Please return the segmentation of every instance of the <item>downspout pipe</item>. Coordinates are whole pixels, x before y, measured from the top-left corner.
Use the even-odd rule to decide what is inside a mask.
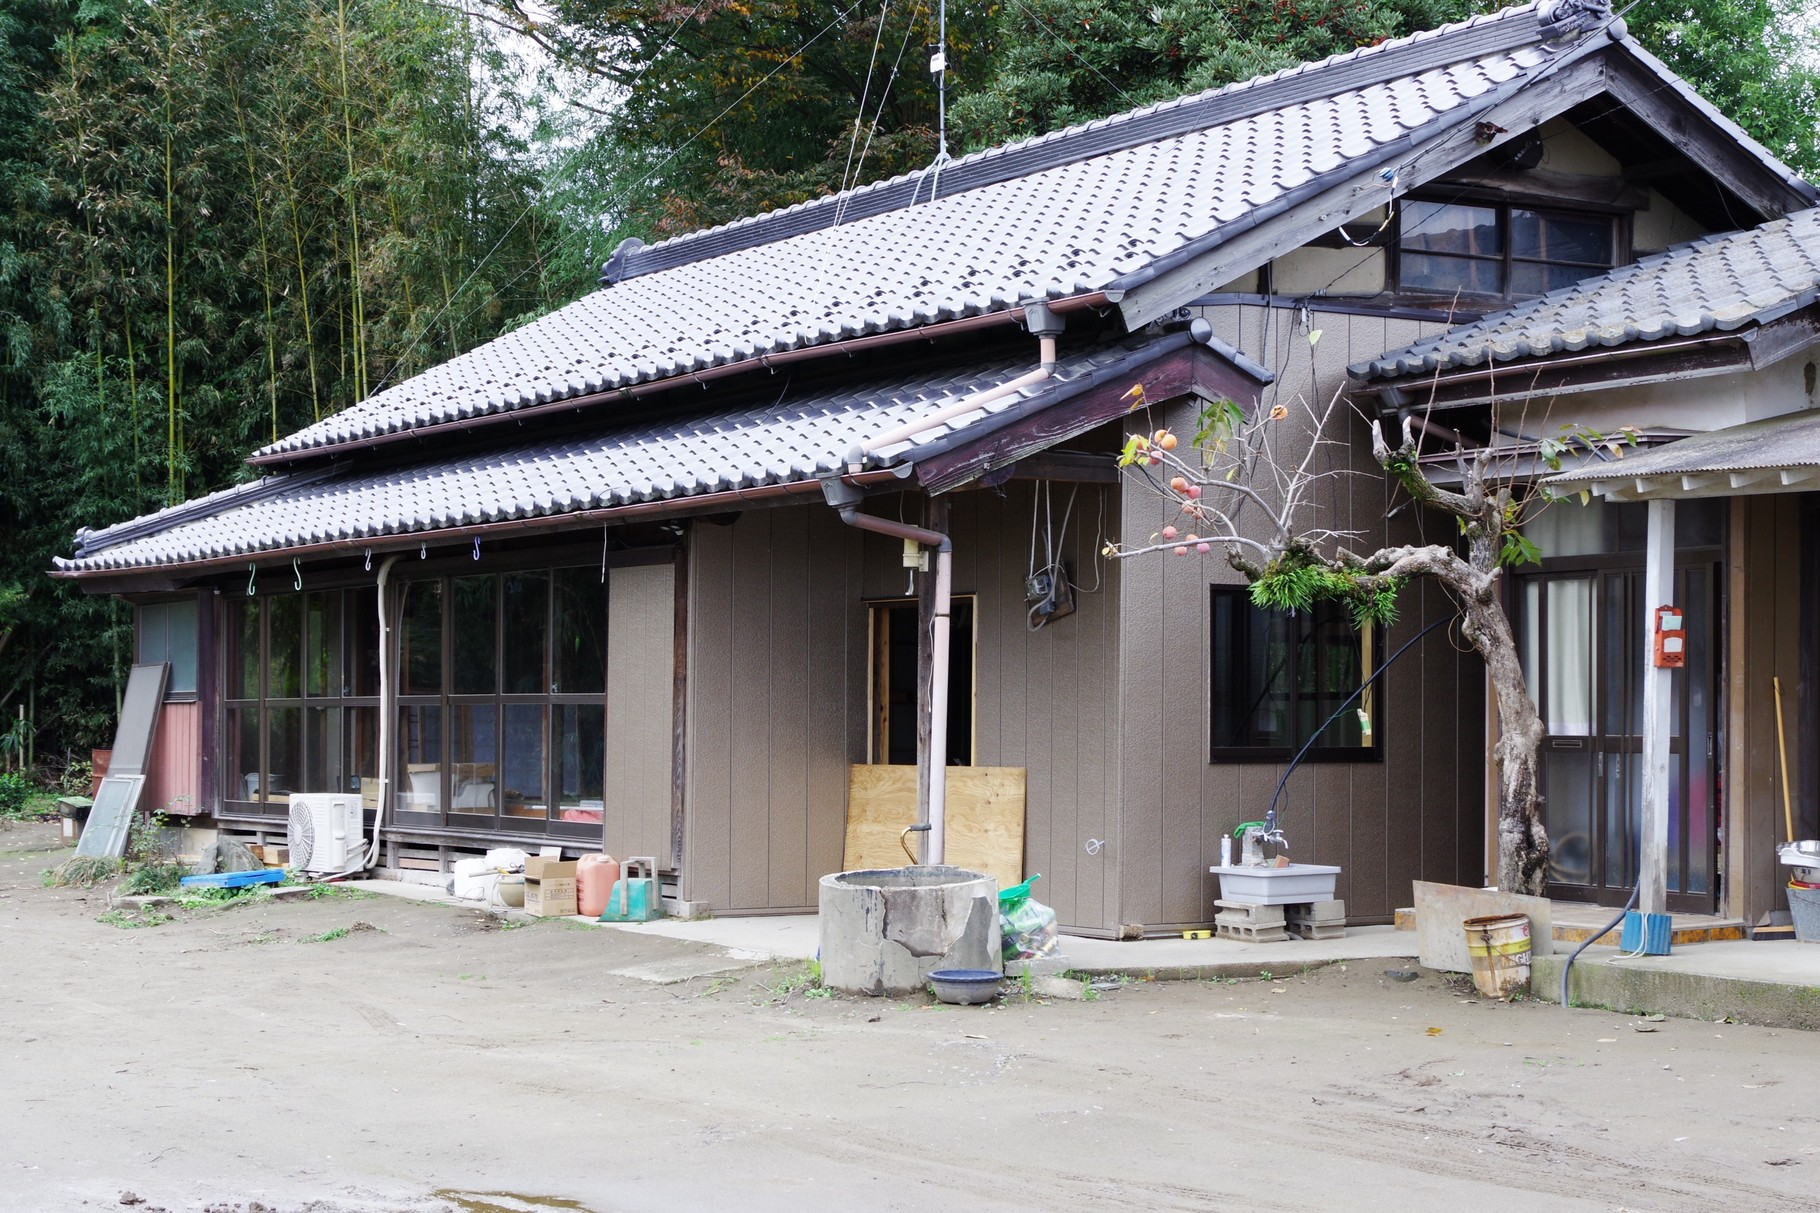
[[[932,530],[859,512],[864,490],[847,483],[838,473],[821,476],[824,497],[848,526],[917,543],[936,552],[936,561],[931,643],[931,684],[929,696],[929,821],[923,861],[933,866],[945,862],[945,824],[948,693],[950,652],[952,571],[952,542],[949,536]]]

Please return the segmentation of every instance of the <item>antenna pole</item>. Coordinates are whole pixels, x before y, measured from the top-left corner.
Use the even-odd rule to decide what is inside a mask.
[[[938,167],[950,158],[946,135],[945,83],[946,79],[946,1],[942,0],[938,6],[938,45],[931,61],[931,70],[937,76],[938,94],[938,150],[936,161]]]

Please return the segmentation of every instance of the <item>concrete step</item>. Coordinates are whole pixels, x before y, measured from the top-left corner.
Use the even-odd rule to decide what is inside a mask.
[[[1773,1027],[1820,1031],[1820,948],[1791,941],[1771,943],[1716,943],[1663,957],[1623,959],[1601,949],[1584,952],[1572,968],[1569,999],[1574,1007],[1599,1007],[1626,1014],[1659,1014],[1714,1022],[1724,1020]],[[1569,953],[1561,952],[1532,959],[1531,997],[1546,1002],[1559,1002],[1561,973]]]
[[[1747,932],[1743,920],[1718,920],[1692,925],[1675,926],[1672,930],[1671,946],[1679,946],[1700,943],[1746,939]],[[1592,926],[1557,922],[1553,924],[1552,937],[1558,943],[1577,945],[1596,934],[1605,923]],[[1594,941],[1594,946],[1618,947],[1621,927],[1607,932]]]

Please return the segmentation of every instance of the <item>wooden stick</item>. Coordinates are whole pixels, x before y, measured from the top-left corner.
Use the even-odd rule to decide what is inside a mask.
[[[1779,754],[1785,814],[1785,825],[1787,833],[1787,840],[1791,843],[1795,841],[1795,835],[1792,811],[1792,801],[1788,773],[1782,693],[1779,677],[1774,677],[1773,682],[1775,696]]]

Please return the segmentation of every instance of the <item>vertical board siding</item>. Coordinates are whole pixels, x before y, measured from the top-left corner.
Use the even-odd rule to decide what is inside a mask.
[[[147,779],[140,803],[148,809],[174,816],[190,816],[202,811],[201,748],[202,704],[197,702],[167,702],[162,704],[147,765]]]
[[[675,569],[666,564],[614,568],[611,572],[607,703],[605,808],[603,834],[605,850],[617,856],[657,856],[660,867],[670,866],[671,842],[674,688]]]
[[[905,598],[909,583],[901,542],[848,529],[825,507],[805,506],[752,511],[728,527],[697,525],[690,538],[685,896],[723,912],[813,909],[819,879],[842,864],[848,764],[866,761],[870,665],[870,601]],[[1078,587],[1075,613],[1032,633],[1024,598],[1035,490],[1021,481],[1000,491],[956,492],[951,499],[956,592],[975,599],[975,764],[1024,768],[1028,772],[1025,871],[1044,873],[1041,895],[1067,926],[1103,932],[1115,926],[1109,896],[1118,774],[1115,769],[1117,572],[1097,555],[1117,519],[1115,490],[1082,485],[1070,514],[1062,552]],[[921,521],[920,499],[881,497],[867,508],[883,516]],[[1055,527],[1059,532],[1071,485],[1052,489]],[[1109,842],[1096,856],[1085,854],[1089,838]]]
[[[1777,863],[1775,845],[1785,839],[1773,678],[1781,676],[1789,733],[1788,760],[1792,787],[1800,787],[1802,757],[1797,706],[1805,689],[1800,684],[1799,562],[1789,555],[1799,550],[1800,504],[1793,495],[1740,497],[1732,503],[1732,542],[1727,581],[1729,637],[1724,717],[1732,727],[1722,783],[1726,829],[1721,871],[1727,894],[1721,909],[1754,922],[1767,910],[1786,907],[1782,870]]]
[[[684,896],[724,913],[815,908],[819,877],[839,868],[845,818],[846,773],[864,750],[865,618],[858,592],[859,535],[824,507],[789,507],[747,512],[730,525],[697,524],[690,533],[689,611]]]
[[[1218,861],[1220,838],[1239,823],[1263,816],[1285,767],[1280,763],[1212,763],[1208,760],[1212,666],[1209,635],[1209,586],[1242,581],[1217,552],[1209,557],[1156,555],[1128,560],[1120,569],[1118,636],[1119,922],[1159,929],[1210,922],[1219,885],[1206,869]],[[1383,921],[1410,899],[1413,879],[1477,884],[1483,836],[1483,667],[1476,655],[1456,650],[1449,629],[1438,629],[1382,677],[1376,700],[1382,762],[1305,764],[1290,777],[1278,806],[1294,860],[1341,865],[1337,891],[1354,921]],[[1224,305],[1205,311],[1217,334],[1277,371],[1279,381],[1263,391],[1263,409],[1282,403],[1305,434],[1308,408],[1321,409],[1346,383],[1345,366],[1419,337],[1432,325],[1315,312],[1304,325],[1292,310]],[[1371,457],[1368,427],[1342,404],[1331,425],[1332,443],[1315,454],[1315,469],[1333,474],[1315,487],[1309,512],[1298,525],[1354,532],[1347,545],[1366,552],[1384,543],[1447,541],[1452,520],[1406,508],[1387,522],[1392,494]],[[1416,584],[1402,595],[1402,619],[1388,631],[1383,658],[1452,608],[1438,588]],[[1152,492],[1127,484],[1123,491],[1124,542],[1138,545],[1171,518]],[[1192,432],[1195,406],[1182,405],[1167,417],[1178,432]],[[1308,440],[1279,446],[1282,458],[1299,460]]]

